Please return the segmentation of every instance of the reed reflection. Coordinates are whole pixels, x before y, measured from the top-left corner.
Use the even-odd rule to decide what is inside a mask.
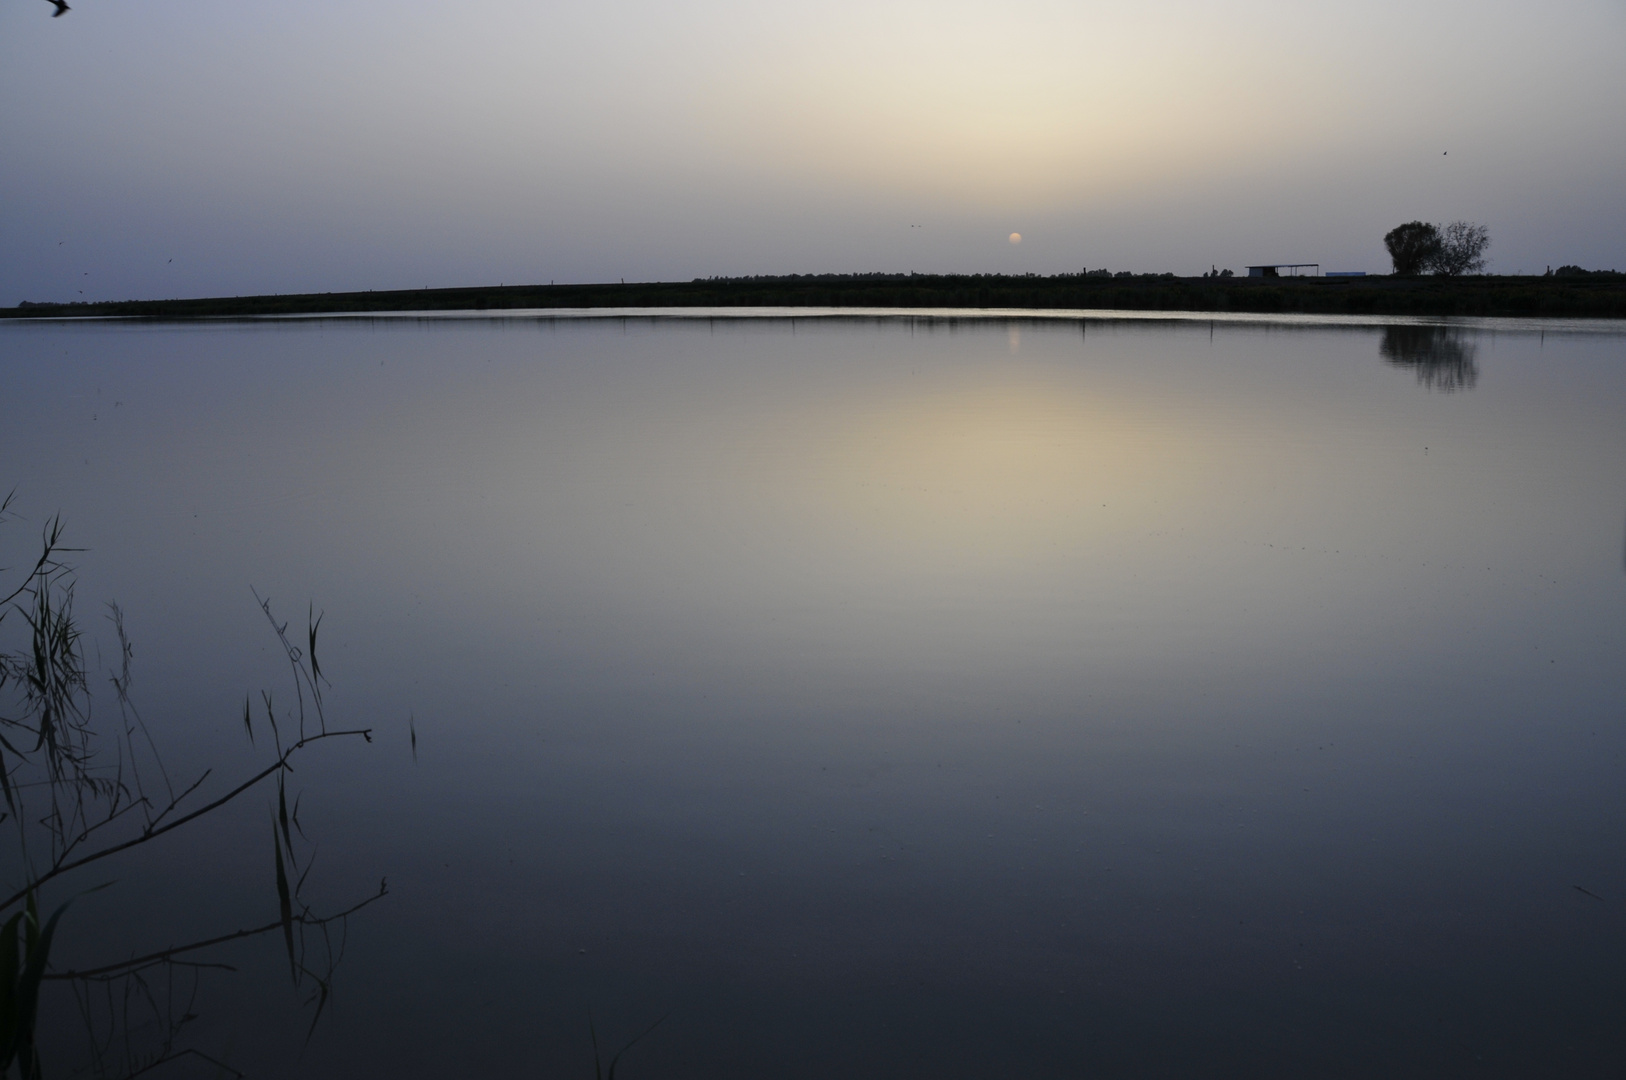
[[[1384,328],[1380,354],[1393,366],[1414,369],[1419,384],[1445,392],[1472,389],[1477,382],[1478,372],[1476,362],[1477,346],[1462,328],[1442,326],[1390,326]]]

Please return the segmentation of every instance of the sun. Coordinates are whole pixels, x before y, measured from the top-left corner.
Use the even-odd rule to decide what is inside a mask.
[[[1009,242],[1013,245],[1019,245],[1022,241],[1022,235],[1018,232],[1012,232],[1009,236]]]

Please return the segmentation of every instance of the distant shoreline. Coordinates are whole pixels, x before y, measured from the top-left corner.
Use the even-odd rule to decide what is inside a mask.
[[[164,321],[215,318],[411,311],[498,311],[507,309],[731,307],[1101,309],[1274,314],[1626,318],[1626,274],[1600,273],[1559,277],[1533,276],[1420,277],[1182,278],[1166,274],[1125,277],[994,275],[911,275],[869,274],[697,279],[693,282],[503,286],[56,304],[30,303],[0,310],[0,318],[107,317]]]

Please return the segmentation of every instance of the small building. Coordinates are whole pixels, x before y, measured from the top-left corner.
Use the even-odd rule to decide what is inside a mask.
[[[1314,276],[1319,275],[1319,264],[1313,263],[1301,263],[1299,264],[1275,264],[1251,265],[1247,268],[1249,277]],[[1285,270],[1286,274],[1281,273]]]

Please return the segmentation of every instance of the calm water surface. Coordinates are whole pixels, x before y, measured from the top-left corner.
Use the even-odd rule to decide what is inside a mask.
[[[305,828],[321,845],[311,892],[335,906],[389,879],[391,895],[354,922],[332,1005],[308,1047],[274,942],[233,954],[243,972],[210,978],[195,1039],[256,1076],[590,1076],[589,1021],[612,1044],[667,1016],[622,1062],[622,1076],[1621,1076],[1626,1051],[1626,333],[1596,326],[1403,326],[1135,320],[596,319],[0,325],[0,478],[28,517],[0,534],[7,566],[21,562],[42,519],[60,509],[79,547],[80,604],[105,666],[114,654],[95,605],[117,599],[136,643],[135,693],[176,771],[239,775],[257,760],[240,730],[244,694],[284,686],[251,584],[289,619],[320,609],[331,718],[376,728],[375,744],[312,753],[299,772]],[[77,902],[64,963],[144,950],[276,916],[264,799],[106,874],[117,886]]]

